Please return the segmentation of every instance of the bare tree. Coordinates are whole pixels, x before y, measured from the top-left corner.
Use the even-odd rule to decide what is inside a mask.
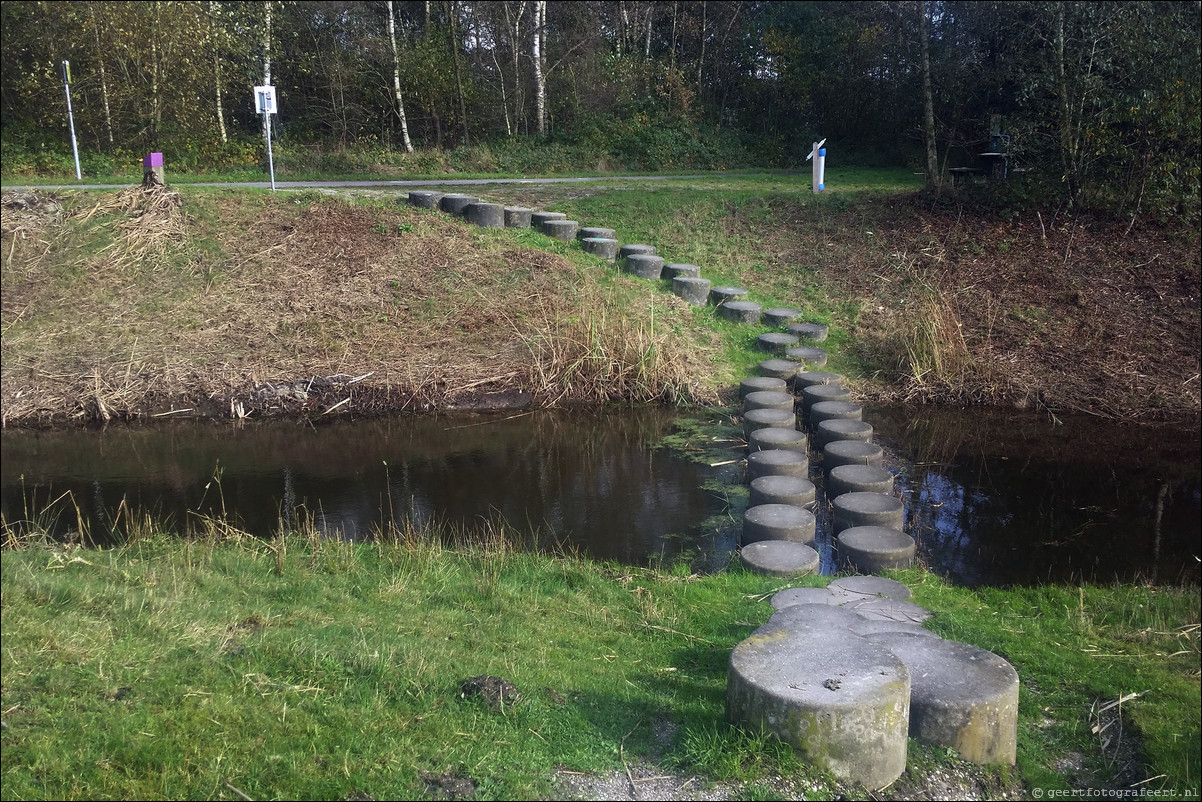
[[[218,122],[222,144],[228,143],[228,138],[224,115],[222,95],[222,76],[220,52],[221,38],[219,3],[215,0],[210,0],[210,35],[213,52],[213,66],[214,74],[216,115]]]
[[[264,64],[264,85],[269,87],[272,83],[271,60],[272,16],[272,0],[265,0],[264,4],[265,10],[265,20],[263,34]],[[268,115],[264,114],[262,122],[265,137],[270,130],[268,126]]]
[[[89,3],[88,8],[92,25],[96,50],[96,56],[102,92],[103,106],[106,130],[110,148],[114,147],[114,137],[112,120],[110,108],[109,93],[99,29],[95,8],[95,3]]]
[[[386,7],[388,18],[388,27],[391,50],[393,57],[393,85],[397,112],[401,127],[403,145],[407,153],[412,153],[414,149],[410,140],[407,121],[400,83],[400,67],[399,54],[396,42],[394,6],[393,0],[386,0]]]
[[[926,183],[928,187],[934,189],[938,192],[941,186],[941,178],[938,162],[930,60],[929,24],[925,0],[918,0],[916,7],[919,15],[924,118],[923,129],[926,153]]]
[[[545,135],[547,131],[546,98],[545,52],[546,0],[535,0],[535,24],[532,39],[532,54],[536,91],[536,104],[537,128],[540,135]]]
[[[470,146],[470,138],[465,95],[462,78],[462,70],[460,62],[460,52],[462,44],[457,23],[458,13],[455,0],[448,0],[447,7],[449,27],[450,42],[452,53],[455,77],[457,86],[463,130],[463,140],[465,146]]]
[[[513,115],[515,128],[520,119],[524,119],[524,101],[520,69],[521,35],[521,21],[527,4],[526,0],[512,4],[507,0],[503,5],[510,38],[512,62],[514,92]],[[507,124],[509,118],[507,112],[506,116]],[[528,122],[525,130],[528,131]]]

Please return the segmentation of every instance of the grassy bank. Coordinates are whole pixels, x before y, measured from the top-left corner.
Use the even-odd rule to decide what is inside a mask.
[[[440,214],[381,199],[332,199],[315,192],[280,194],[191,188],[174,192],[68,193],[33,210],[5,210],[3,407],[5,424],[142,417],[167,412],[237,417],[281,412],[319,416],[331,408],[357,413],[476,404],[616,400],[701,401],[710,390],[698,387],[696,377],[710,374],[709,348],[692,327],[677,324],[687,309],[672,296],[617,277],[604,262],[536,232],[478,229]],[[270,389],[294,383],[305,391],[282,394]]]
[[[293,534],[265,542],[211,528],[185,540],[154,535],[152,523],[122,549],[97,551],[33,543],[10,544],[3,561],[3,798],[426,798],[470,787],[482,798],[556,798],[570,773],[623,773],[642,759],[713,782],[733,781],[732,798],[866,796],[800,767],[789,752],[724,724],[725,665],[731,648],[769,616],[768,595],[788,583],[735,569],[709,576],[690,575],[685,567],[633,568],[518,550],[512,533],[491,525],[452,541],[448,533],[389,532],[380,542],[355,544]],[[931,626],[942,634],[996,651],[1015,664],[1022,679],[1017,770],[976,771],[979,792],[994,796],[1026,789],[1122,787],[1139,779],[1147,789],[1197,788],[1199,775],[1198,590],[1139,587],[1034,588],[1014,591],[957,589],[917,570],[896,574],[935,615]],[[955,769],[955,757],[912,743],[910,773],[882,796],[906,799],[932,771]],[[464,682],[482,674],[505,680],[479,694]]]
[[[98,420],[175,413],[221,416],[346,413],[586,400],[709,401],[759,362],[754,329],[725,324],[709,309],[692,309],[657,285],[623,276],[605,263],[534,231],[484,230],[403,204],[403,190],[355,190],[335,198],[313,191],[271,193],[181,186],[178,194],[61,192],[34,210],[5,205],[3,243],[3,371],[0,390],[5,424]],[[806,318],[832,324],[831,363],[865,400],[991,403],[1076,411],[1122,419],[1194,419],[1202,408],[1198,242],[1195,230],[1079,218],[1007,205],[1006,195],[974,196],[968,191],[936,200],[916,195],[917,177],[903,170],[831,169],[827,194],[813,196],[805,176],[779,174],[557,185],[491,185],[472,190],[486,199],[562,211],[584,224],[613,227],[623,242],[649,241],[670,261],[696,262],[710,280],[749,287],[756,302],[801,308]],[[299,383],[304,399],[274,390]]]

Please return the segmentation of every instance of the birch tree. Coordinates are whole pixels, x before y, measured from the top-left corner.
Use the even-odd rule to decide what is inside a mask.
[[[221,23],[221,14],[218,0],[210,0],[209,6],[210,16],[210,42],[213,53],[214,100],[216,117],[218,124],[220,137],[223,144],[228,144],[228,137],[223,106],[222,87],[221,48],[224,38],[224,28]]]
[[[533,67],[535,83],[537,128],[539,134],[545,136],[547,132],[546,97],[545,54],[546,0],[535,0],[535,21],[531,42]]]
[[[414,149],[410,140],[407,119],[401,91],[400,78],[400,66],[399,53],[396,41],[393,0],[387,0],[386,5],[388,20],[388,28],[391,50],[393,58],[393,86],[396,105],[396,112],[400,121],[403,145],[407,153],[412,153]]]

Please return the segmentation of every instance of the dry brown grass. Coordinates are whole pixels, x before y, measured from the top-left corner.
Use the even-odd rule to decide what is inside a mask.
[[[773,203],[772,226],[756,220],[757,208],[733,210],[726,222],[728,237],[756,238],[784,296],[790,281],[811,281],[798,267],[808,270],[832,297],[857,300],[858,316],[831,320],[851,334],[850,347],[880,381],[865,384],[862,395],[884,401],[977,402],[1074,410],[1116,419],[1196,417],[1202,407],[1200,280],[1202,273],[1196,232],[1116,221],[1073,219],[1030,211],[1008,220],[966,208],[934,208],[917,198],[902,197],[853,204],[842,212],[787,202]],[[746,272],[741,280],[763,283],[765,273]]]
[[[518,246],[508,233],[476,229],[440,214],[403,207],[370,206],[332,199],[273,198],[239,194],[195,196],[182,205],[174,192],[136,188],[81,204],[65,220],[45,219],[38,230],[5,232],[4,323],[2,397],[4,425],[61,419],[104,420],[179,412],[240,417],[278,410],[319,416],[333,410],[366,412],[531,401],[546,404],[575,400],[687,400],[694,397],[698,350],[653,321],[680,312],[669,300],[640,298],[630,286],[601,290],[598,267],[581,266],[553,253]]]

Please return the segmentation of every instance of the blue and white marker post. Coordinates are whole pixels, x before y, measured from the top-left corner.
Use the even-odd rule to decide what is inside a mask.
[[[271,115],[276,112],[276,99],[275,88],[272,84],[254,87],[255,100],[257,112],[264,115],[265,121],[265,135],[267,143],[271,188],[274,193],[276,189],[274,175],[274,170],[271,139]]]
[[[813,192],[817,193],[825,190],[824,181],[824,175],[826,150],[823,146],[826,141],[825,138],[820,141],[813,143],[812,150],[810,154],[806,157],[806,161],[813,160],[813,175],[812,182]]]

